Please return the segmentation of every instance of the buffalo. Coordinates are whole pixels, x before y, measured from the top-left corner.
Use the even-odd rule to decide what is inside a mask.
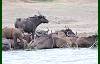
[[[33,40],[29,46],[29,48],[36,49],[46,49],[59,48],[66,48],[70,47],[70,46],[67,41],[60,38],[55,37],[51,38],[52,37],[48,37],[44,36],[46,37],[41,37],[37,38],[34,42]]]
[[[35,29],[36,31],[37,26],[38,26],[42,23],[48,23],[49,21],[44,17],[46,16],[38,15],[40,16],[35,15],[35,16],[23,19],[21,18],[17,18],[15,24],[15,28],[18,28],[25,32],[30,33],[32,33],[32,39],[34,39]]]
[[[37,38],[33,41],[30,42],[32,43],[28,46],[31,48],[36,49],[48,49],[53,48],[53,43],[52,45],[53,41],[52,43],[52,38],[48,36],[39,36],[41,37]]]
[[[31,43],[29,45],[30,48],[37,49],[45,49],[58,48],[68,48],[69,46],[68,41],[67,41],[63,39],[58,37],[53,37],[50,33],[49,35],[41,36],[38,38],[34,39],[34,41],[31,41]],[[53,33],[53,35],[54,35],[54,34]]]
[[[96,42],[97,40],[97,35],[91,35],[93,36],[83,37],[79,37],[75,42],[78,46],[79,47],[91,47],[94,43],[98,43]]]
[[[10,28],[6,27],[2,29],[2,37],[8,39],[13,39],[14,41],[14,49],[16,49],[17,43],[18,38],[22,44],[23,42],[24,44],[23,40],[23,34],[19,29],[15,28]]]

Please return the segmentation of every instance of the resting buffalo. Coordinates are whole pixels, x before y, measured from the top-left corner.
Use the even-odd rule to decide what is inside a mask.
[[[69,47],[69,45],[67,41],[63,39],[57,37],[53,37],[50,35],[46,35],[48,36],[41,36],[38,38],[37,38],[33,41],[30,42],[32,43],[28,46],[30,47],[34,49],[34,48],[37,49],[45,49],[58,48],[65,48]]]
[[[31,43],[29,46],[29,47],[37,49],[46,49],[53,48],[52,42],[52,38],[48,36],[42,36],[38,38],[37,38],[32,42]]]
[[[67,41],[71,48],[72,47],[82,47],[80,48],[85,47],[90,47],[95,44],[97,44],[96,40],[97,42],[97,35],[90,35],[92,36],[84,37],[67,37],[62,39],[66,40],[66,43]]]
[[[39,16],[35,15],[35,16],[24,19],[18,18],[17,19],[15,23],[15,28],[18,28],[24,31],[24,32],[31,33],[32,33],[32,39],[34,39],[35,29],[36,31],[37,26],[41,24],[42,23],[48,23],[49,22],[44,16],[40,15]]]
[[[66,37],[65,33],[62,31],[57,31],[56,33],[52,33],[50,34],[54,40],[57,47],[63,47],[61,48],[70,47],[74,47],[75,46],[76,47],[75,41],[76,41],[78,37],[73,37],[69,36],[71,37]]]
[[[8,39],[13,39],[14,41],[14,46],[15,48],[13,49],[16,49],[17,43],[17,39],[19,39],[22,44],[23,42],[23,34],[19,29],[15,28],[10,28],[6,27],[2,29],[2,37]]]
[[[93,44],[98,42],[96,42],[97,40],[97,35],[91,35],[93,36],[85,37],[79,37],[76,41],[75,43],[79,46],[77,47],[89,47],[93,45]]]

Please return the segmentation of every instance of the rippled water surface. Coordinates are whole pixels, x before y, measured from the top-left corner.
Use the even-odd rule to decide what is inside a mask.
[[[51,49],[39,50],[25,51],[21,50],[17,51],[3,51],[2,53],[2,57],[3,55],[2,60],[3,64],[98,64],[98,58],[97,49],[88,49],[85,48],[81,49]]]

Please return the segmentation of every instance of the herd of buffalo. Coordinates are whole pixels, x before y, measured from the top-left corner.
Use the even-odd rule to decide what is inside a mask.
[[[55,31],[53,34],[52,32],[48,34],[49,29],[48,31],[36,31],[37,26],[38,26],[42,23],[46,23],[50,22],[46,19],[46,17],[42,15],[34,15],[33,17],[23,18],[17,18],[15,24],[14,23],[15,27],[16,28],[12,28],[4,27],[2,30],[2,50],[12,50],[27,49],[45,49],[60,48],[66,48],[79,47],[83,48],[85,47],[87,48],[92,46],[96,47],[97,41],[97,35],[91,35],[87,37],[78,37],[77,34],[76,34],[69,28],[64,29],[66,30]]]

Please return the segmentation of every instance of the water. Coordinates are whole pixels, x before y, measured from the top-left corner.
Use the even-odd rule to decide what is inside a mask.
[[[2,53],[2,57],[3,55],[2,60],[3,64],[98,64],[98,56],[97,49],[93,49],[84,48],[80,49],[52,49],[38,50],[26,51],[22,50],[16,51],[3,51]]]
[[[26,18],[30,16],[33,16],[34,14],[38,14],[38,10],[42,15],[46,16],[46,17],[50,22],[47,24],[42,24],[37,27],[37,29],[46,29],[48,28],[54,32],[54,31],[64,29],[65,26],[70,27],[73,31],[77,32],[76,31],[79,33],[88,32],[86,33],[93,32],[93,33],[97,32],[98,28],[97,29],[98,23],[98,12],[97,14],[98,10],[98,6],[97,3],[90,3],[86,4],[88,3],[80,4],[70,3],[66,2],[62,3],[55,2],[55,3],[50,2],[44,3],[46,2],[36,3],[21,3],[23,2],[15,3],[11,3],[5,2],[3,5],[3,10],[2,8],[3,12],[2,27],[14,27],[14,24],[16,20],[16,18]]]

